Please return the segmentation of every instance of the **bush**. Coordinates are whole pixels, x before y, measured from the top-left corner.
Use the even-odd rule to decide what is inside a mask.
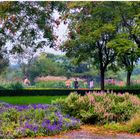
[[[22,84],[18,82],[16,83],[12,83],[6,87],[9,89],[16,90],[20,90],[24,88]]]
[[[13,105],[0,105],[0,111],[1,109],[0,118],[0,139],[5,138],[5,139],[16,138],[34,137],[37,136],[45,136],[54,135],[61,132],[62,131],[79,128],[81,124],[79,120],[69,116],[61,113],[55,106],[49,105],[43,105],[40,104],[36,105],[32,105],[24,106],[26,105],[21,106]]]
[[[106,84],[105,87],[105,89],[110,89],[114,90],[112,89],[117,90],[117,89],[120,90],[118,89],[125,90],[131,90],[140,89],[140,85],[139,84],[135,84],[128,86],[121,86],[110,84]]]
[[[9,83],[0,85],[0,90],[20,90],[24,88],[22,84],[18,82],[14,83]]]
[[[64,82],[60,81],[55,81],[57,82],[53,81],[49,81],[45,82],[37,82],[35,85],[35,87],[44,88],[66,88],[66,86]]]
[[[130,133],[133,133],[140,132],[140,112],[137,112],[132,118],[130,121],[128,121],[126,125]]]
[[[87,123],[98,123],[102,124],[112,122],[123,122],[129,120],[134,113],[140,108],[140,100],[138,97],[131,95],[127,93],[123,94],[116,94],[98,93],[94,92],[92,93],[88,93],[84,96],[81,96],[76,93],[72,93],[65,99],[58,99],[52,102],[54,104],[58,105],[61,110],[65,113],[69,113],[70,115],[80,119],[84,122]]]

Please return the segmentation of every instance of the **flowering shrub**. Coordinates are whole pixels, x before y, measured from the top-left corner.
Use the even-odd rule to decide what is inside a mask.
[[[88,93],[84,96],[81,96],[76,93],[72,93],[65,99],[57,99],[52,103],[58,105],[61,110],[65,113],[69,113],[70,115],[80,119],[84,122],[89,123],[98,123],[102,124],[112,122],[121,122],[129,120],[135,112],[139,109],[140,109],[140,100],[138,97],[131,95],[127,93],[123,94],[119,93],[120,94],[110,93],[112,94],[108,93],[99,92],[101,93],[94,92],[92,93]]]
[[[74,118],[67,115],[63,115],[56,107],[49,105],[43,105],[40,104],[36,105],[32,105],[24,106],[26,105],[21,106],[13,105],[0,105],[0,138],[16,138],[33,137],[38,136],[53,135],[58,133],[64,130],[79,128],[81,123],[80,124],[80,120]]]

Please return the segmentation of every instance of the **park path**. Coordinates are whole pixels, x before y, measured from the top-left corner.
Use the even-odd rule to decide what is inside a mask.
[[[45,137],[36,137],[41,139],[43,138],[48,139],[140,139],[140,134],[134,134],[136,135],[125,133],[127,132],[119,132],[119,133],[115,131],[107,130],[101,127],[97,127],[92,125],[85,125],[81,126],[81,129],[77,130],[72,130],[65,133],[63,132],[60,134],[55,136]]]

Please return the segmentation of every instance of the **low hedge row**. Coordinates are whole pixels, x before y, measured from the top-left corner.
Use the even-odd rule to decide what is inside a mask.
[[[81,95],[85,95],[85,93],[94,91],[99,92],[101,92],[101,90],[96,90],[80,89],[25,89],[21,90],[0,90],[0,96],[38,96],[36,95],[41,96],[53,96],[68,95],[72,92],[76,92],[80,94]],[[105,90],[105,92],[110,93],[114,93],[112,92],[119,93],[123,93],[128,92],[134,94],[140,94],[140,90],[138,89],[136,90]]]

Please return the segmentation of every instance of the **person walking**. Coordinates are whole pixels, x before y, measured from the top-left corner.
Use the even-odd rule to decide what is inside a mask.
[[[68,79],[65,83],[67,88],[70,88],[71,85],[71,81]]]
[[[92,79],[89,84],[89,88],[92,89],[93,89],[94,85],[94,83]]]
[[[28,78],[26,76],[23,82],[25,86],[29,86],[30,84],[30,82]]]
[[[83,82],[84,88],[87,88],[87,81],[85,79]]]
[[[75,79],[74,84],[74,88],[77,89],[78,89],[79,86],[78,83],[77,79]]]

